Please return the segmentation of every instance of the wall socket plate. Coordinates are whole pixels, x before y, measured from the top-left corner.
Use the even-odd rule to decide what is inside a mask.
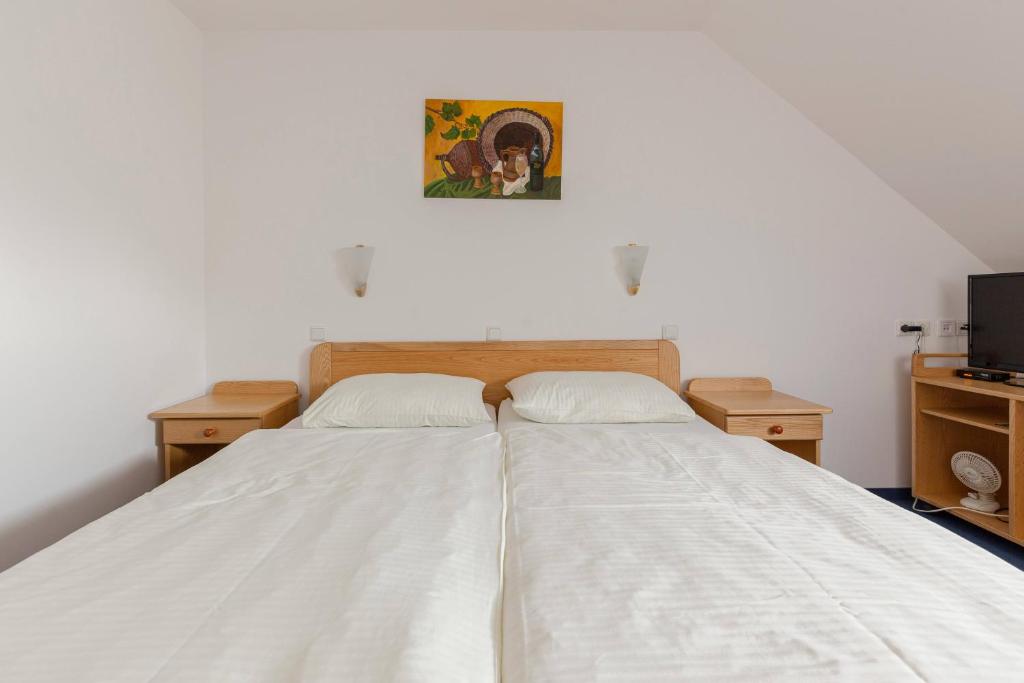
[[[938,337],[953,337],[957,336],[957,321],[949,319],[938,320]]]
[[[320,342],[325,341],[326,335],[326,331],[325,327],[321,326],[311,326],[309,329],[309,337],[310,341]]]
[[[956,323],[956,336],[968,336],[968,321],[964,320],[957,320]]]
[[[904,325],[918,325],[922,327],[923,332],[923,336],[929,336],[930,332],[930,323],[926,320],[896,320],[895,327],[896,336],[916,336],[918,332],[903,332],[900,328]]]
[[[678,340],[679,334],[678,325],[672,324],[664,324],[662,327],[662,339],[667,340]]]
[[[485,337],[486,341],[500,341],[502,338],[502,329],[499,327],[486,327],[486,335]]]

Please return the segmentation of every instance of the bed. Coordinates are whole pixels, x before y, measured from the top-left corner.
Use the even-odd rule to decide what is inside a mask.
[[[250,433],[202,464],[0,575],[0,677],[10,680],[364,680],[467,681],[508,680],[877,680],[1008,679],[1024,669],[1024,581],[1013,568],[941,529],[754,438],[728,436],[702,420],[680,425],[527,425],[506,408],[498,417],[507,448],[492,426],[453,429],[343,430],[285,429]],[[508,397],[507,381],[537,370],[625,370],[654,377],[679,392],[679,352],[664,340],[471,343],[326,343],[314,348],[310,360],[310,400],[343,378],[374,372],[432,372],[476,377],[484,381],[483,397],[494,407]]]
[[[836,476],[753,437],[729,436],[701,419],[685,424],[543,425],[522,420],[505,401],[499,412],[499,429],[506,438],[507,505],[503,640],[503,681],[854,680],[1019,680],[1024,673],[1024,576],[1012,566],[934,524],[913,515]]]
[[[493,423],[467,428],[261,430],[249,433],[204,462],[0,575],[0,679],[7,681],[279,681],[286,680],[409,681],[485,681],[497,679],[502,527],[502,445]],[[310,376],[319,391],[367,366],[346,364],[351,351],[337,350],[335,366],[320,367],[315,352]],[[409,352],[393,350],[374,372],[400,367],[426,372],[435,370],[429,359],[409,363]]]

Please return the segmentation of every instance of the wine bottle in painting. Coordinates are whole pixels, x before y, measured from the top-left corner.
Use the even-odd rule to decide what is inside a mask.
[[[533,145],[529,152],[530,174],[529,186],[531,191],[542,191],[544,182],[543,173],[544,162],[540,134],[536,133]]]

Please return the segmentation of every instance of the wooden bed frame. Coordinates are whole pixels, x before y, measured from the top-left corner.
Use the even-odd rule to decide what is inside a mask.
[[[338,380],[361,374],[393,372],[400,373],[425,372],[474,377],[486,382],[483,399],[496,407],[509,393],[504,385],[515,377],[532,372],[580,370],[597,371],[628,371],[655,377],[678,394],[680,390],[680,369],[678,348],[671,342],[660,340],[631,340],[627,341],[527,341],[505,342],[326,342],[314,347],[310,359],[310,404]]]

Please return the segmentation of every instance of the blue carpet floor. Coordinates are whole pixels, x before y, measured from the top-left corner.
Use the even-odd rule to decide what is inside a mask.
[[[947,513],[936,513],[920,515],[944,527],[990,552],[1018,568],[1024,571],[1024,547],[1013,543],[957,517]],[[913,499],[909,488],[886,488],[884,489],[868,489],[873,493],[905,509],[911,509]],[[929,504],[921,502],[918,507],[922,509],[934,509]]]

